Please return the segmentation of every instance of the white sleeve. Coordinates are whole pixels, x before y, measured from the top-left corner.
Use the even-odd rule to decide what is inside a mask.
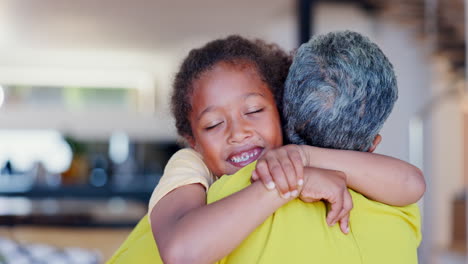
[[[149,203],[148,214],[150,214],[155,205],[160,199],[173,190],[182,186],[197,183],[201,184],[205,187],[206,191],[215,179],[203,161],[199,153],[194,150],[189,148],[185,148],[178,151],[171,157],[166,166],[162,177],[153,192]]]

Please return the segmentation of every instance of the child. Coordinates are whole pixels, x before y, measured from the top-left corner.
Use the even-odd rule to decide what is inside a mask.
[[[165,188],[157,198],[157,194],[161,189],[156,190],[152,202],[163,196],[154,208],[150,206],[150,217],[154,234],[162,257],[165,261],[212,262],[227,254],[288,199],[278,199],[274,193],[268,192],[256,183],[216,203],[206,205],[205,189],[209,183],[206,179],[207,171],[211,171],[216,177],[226,174],[232,174],[269,151],[282,145],[282,136],[275,100],[281,93],[281,78],[271,80],[270,76],[280,76],[274,72],[276,62],[272,53],[268,53],[265,48],[254,44],[238,37],[232,37],[212,42],[200,49],[191,51],[176,78],[173,102],[178,132],[189,141],[193,149],[201,155],[202,159],[192,152],[190,158],[174,158],[167,166],[165,173],[171,174],[171,170],[177,170],[175,174],[184,178],[188,175],[191,180],[178,181],[173,175],[167,181],[183,182],[179,187]],[[399,198],[408,198],[407,194],[412,194],[415,185],[400,185],[405,181],[398,178],[410,179],[420,177],[419,171],[407,164],[390,158],[361,153],[362,155],[333,151],[337,155],[349,155],[349,168],[336,164],[327,168],[345,171],[350,179],[361,193],[371,192],[376,200],[381,196],[391,202],[391,197],[400,202]],[[382,192],[372,193],[374,186],[384,182],[387,186]],[[383,172],[373,178],[365,178],[376,169]],[[408,203],[416,201],[422,192],[415,194]],[[322,158],[318,156],[311,160],[316,162]],[[163,177],[160,187],[166,185]],[[316,150],[317,154],[326,150]],[[319,173],[313,171],[311,177]],[[331,218],[331,224],[337,221]],[[233,229],[233,223],[239,224]]]
[[[297,195],[297,181],[286,179],[289,191],[283,192],[285,199],[280,198],[273,192],[267,192],[259,181],[217,202],[206,205],[206,188],[213,179],[208,176],[210,171],[217,177],[234,173],[247,164],[265,156],[270,151],[282,145],[282,136],[278,111],[276,105],[280,98],[283,78],[280,69],[287,67],[287,57],[277,50],[271,51],[264,44],[252,43],[237,36],[212,42],[198,50],[193,50],[183,64],[176,78],[173,105],[178,131],[201,156],[189,150],[179,152],[169,163],[159,187],[154,193],[150,210],[152,227],[162,258],[169,262],[212,262],[231,252],[240,242],[277,209]],[[391,158],[370,154],[310,148],[295,152],[304,153],[304,157],[330,151],[332,160],[323,163],[327,169],[345,171],[351,187],[377,200],[388,202],[408,204],[417,200],[422,194],[420,172],[410,165]],[[332,181],[338,185],[347,181],[339,172],[308,168],[304,176],[304,191],[315,178],[323,182]],[[314,155],[313,159],[303,159],[304,165],[319,167],[323,157]],[[338,194],[328,199],[341,197],[341,206],[346,198],[342,188],[336,188]],[[342,163],[332,162],[335,156],[340,160],[345,160],[344,156],[353,162]],[[382,181],[387,188],[376,188],[381,192],[373,192],[374,187],[379,186]],[[281,168],[281,173],[269,173],[288,176],[287,169]],[[381,173],[370,178],[366,175],[374,173],[376,167]],[[296,159],[290,157],[290,164],[297,164]],[[265,180],[264,173],[258,171],[259,177]],[[279,179],[275,178],[277,185],[282,185]],[[300,182],[302,176],[298,171],[297,176]],[[332,224],[338,220],[328,219]],[[346,217],[340,212],[336,216]],[[272,167],[268,167],[270,171],[275,171]],[[324,174],[328,177],[318,177]]]

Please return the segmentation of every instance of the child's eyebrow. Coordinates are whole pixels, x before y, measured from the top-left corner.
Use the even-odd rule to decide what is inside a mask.
[[[248,93],[248,94],[241,96],[244,98],[242,99],[247,99],[249,97],[254,96],[258,96],[265,97],[263,94],[255,92],[251,92],[253,93]]]
[[[200,113],[197,118],[197,121],[199,121],[204,114],[208,112],[212,111],[217,107],[213,106],[209,106]]]

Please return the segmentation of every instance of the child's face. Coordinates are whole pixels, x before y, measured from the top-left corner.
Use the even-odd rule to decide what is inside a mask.
[[[255,68],[249,65],[242,66],[223,63],[218,63],[215,67],[202,75],[194,84],[194,91],[192,97],[192,111],[189,117],[193,133],[193,138],[189,139],[192,147],[202,155],[207,166],[217,177],[226,174],[233,174],[243,167],[259,158],[265,151],[282,145],[282,135],[279,114],[273,95],[264,82],[259,77]]]

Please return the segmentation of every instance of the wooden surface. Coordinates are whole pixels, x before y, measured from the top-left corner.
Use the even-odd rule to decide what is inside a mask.
[[[21,243],[35,243],[46,244],[58,247],[58,248],[69,247],[78,247],[86,249],[95,250],[99,251],[103,258],[104,262],[109,259],[126,238],[131,231],[131,229],[110,229],[88,228],[58,228],[48,227],[15,227],[17,228],[0,227],[0,236],[12,239]]]

